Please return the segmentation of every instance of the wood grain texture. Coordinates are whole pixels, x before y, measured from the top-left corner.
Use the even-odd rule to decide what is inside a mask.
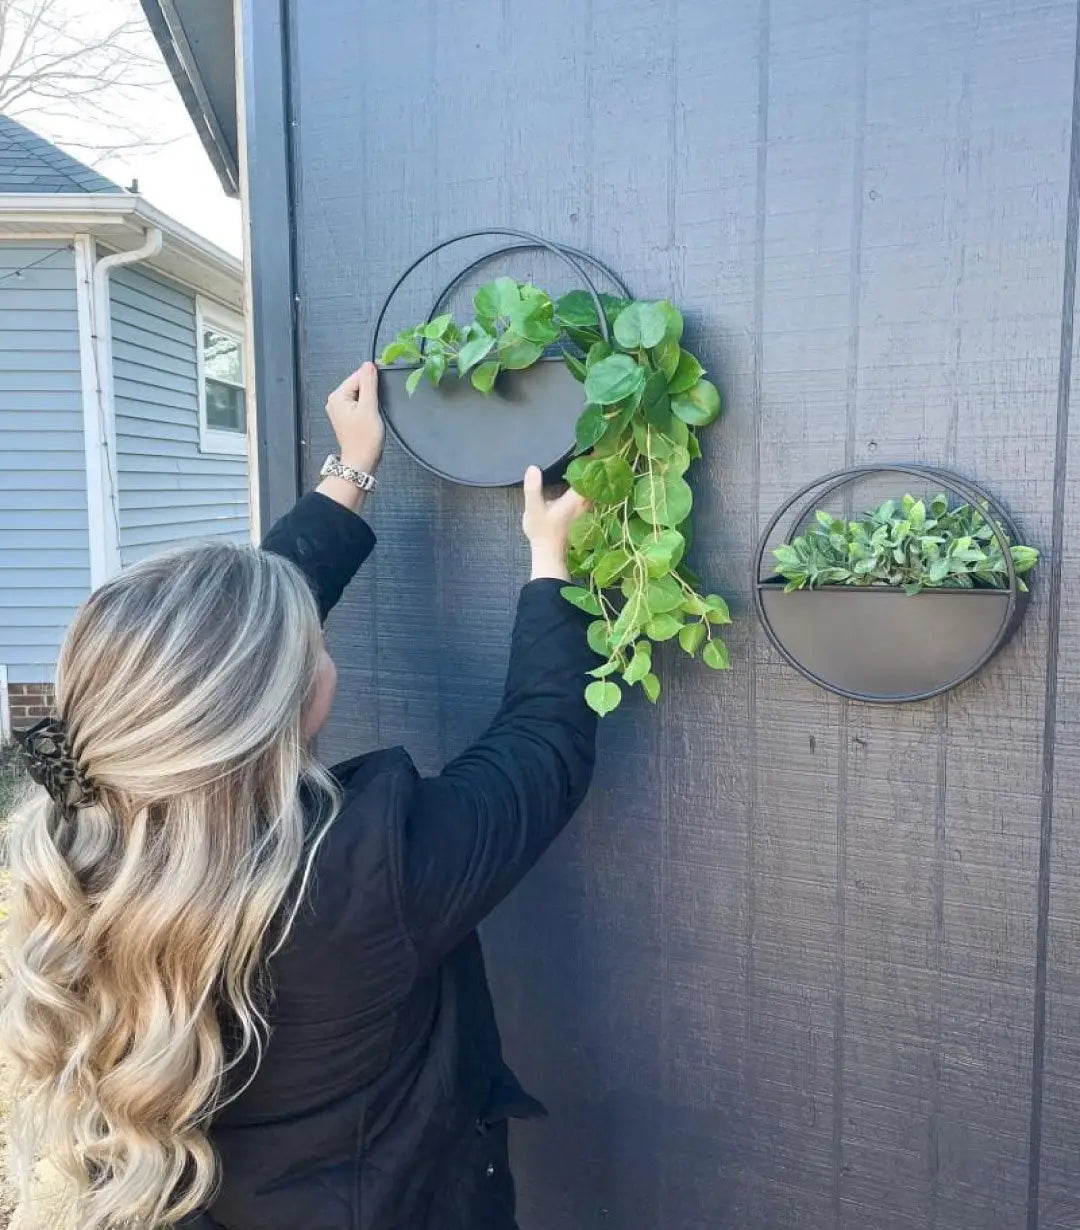
[[[1080,553],[1060,551],[1080,529],[1073,392],[1076,206],[1074,131],[1077,10],[1074,0],[743,0],[720,6],[677,0],[558,0],[532,9],[502,1],[290,0],[300,370],[307,477],[330,445],[321,409],[327,389],[369,349],[371,321],[396,273],[431,241],[476,226],[504,223],[575,243],[613,264],[640,296],[669,296],[685,308],[690,338],[719,379],[727,409],[697,468],[697,569],[733,602],[733,672],[720,678],[665,653],[666,696],[658,713],[634,701],[604,723],[596,785],[580,819],[488,928],[487,946],[510,1058],[554,1115],[514,1134],[524,1225],[553,1230],[673,1230],[1074,1228],[1080,1224],[1079,871],[1072,841],[1078,801]],[[849,461],[915,459],[949,466],[988,485],[1047,554],[1021,636],[968,687],[922,706],[875,710],[826,696],[786,668],[748,617],[749,560],[760,528],[779,502],[806,479]],[[401,742],[431,771],[481,729],[497,700],[522,558],[515,494],[454,489],[422,472],[390,446],[374,514],[381,550],[331,623],[343,686],[327,755]],[[438,257],[413,277],[390,314],[389,329],[414,320],[477,246]],[[563,286],[558,269],[532,258],[500,266]]]

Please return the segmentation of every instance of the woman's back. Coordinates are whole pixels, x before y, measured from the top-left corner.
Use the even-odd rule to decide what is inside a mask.
[[[79,1187],[79,1230],[123,1224],[221,1226],[234,1230],[510,1230],[514,1223],[505,1120],[542,1114],[504,1065],[476,928],[544,852],[583,798],[592,770],[595,719],[583,700],[583,676],[594,663],[580,615],[561,598],[567,531],[583,505],[573,494],[546,506],[537,472],[528,479],[526,525],[533,546],[534,579],[521,594],[503,703],[488,733],[435,778],[421,778],[403,751],[374,752],[327,774],[312,760],[307,744],[328,714],[336,676],[318,628],[375,543],[358,512],[383,443],[372,368],[350,377],[328,404],[345,460],[268,535],[263,549],[200,547],[139,566],[94,594],[64,641],[56,717],[25,740],[33,776],[45,789],[15,829],[12,863],[16,892],[1,1032],[18,1078],[16,1151],[27,1166],[39,1155],[58,1160]]]

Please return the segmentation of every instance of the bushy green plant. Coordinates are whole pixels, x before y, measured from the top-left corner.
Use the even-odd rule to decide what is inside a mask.
[[[891,499],[854,521],[845,521],[825,511],[817,511],[816,522],[803,535],[774,550],[778,573],[786,580],[786,592],[826,586],[900,586],[910,595],[934,588],[1008,588],[1008,570],[1002,547],[981,509],[967,503],[951,508],[945,494],[936,495],[928,504],[907,494],[899,504]],[[1038,561],[1038,551],[1032,547],[1009,544],[1017,576],[1028,574]]]
[[[451,368],[485,394],[491,392],[500,371],[528,368],[556,343],[562,345],[565,362],[583,386],[585,407],[578,421],[576,455],[565,474],[567,482],[593,505],[572,529],[570,565],[576,584],[563,589],[565,599],[594,617],[588,629],[589,644],[604,658],[586,689],[587,703],[602,716],[616,709],[623,696],[622,686],[639,685],[654,704],[662,689],[653,658],[653,644],[677,639],[682,650],[717,671],[730,667],[728,650],[716,629],[731,622],[726,603],[717,594],[700,594],[700,582],[685,561],[691,538],[692,493],[684,475],[701,454],[696,432],[719,418],[720,394],[695,356],[681,346],[684,317],[669,302],[631,301],[601,295],[611,341],[604,341],[592,296],[575,290],[555,301],[535,286],[502,277],[478,289],[474,298],[475,320],[459,325],[450,313],[400,333],[384,351],[380,362],[418,364],[405,383],[411,394],[424,377],[437,386]]]

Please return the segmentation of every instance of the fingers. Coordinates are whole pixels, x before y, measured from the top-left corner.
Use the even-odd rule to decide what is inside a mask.
[[[375,364],[371,362],[367,362],[358,369],[349,375],[338,387],[331,396],[345,398],[355,401],[362,397],[368,398],[376,395],[378,374]]]
[[[377,411],[378,405],[378,370],[374,362],[366,362],[359,371],[360,380],[358,394],[358,401],[362,408]]]
[[[544,505],[543,484],[543,476],[539,468],[531,465],[526,472],[524,480],[525,511],[527,516],[532,513],[542,510]]]
[[[572,488],[568,488],[552,505],[552,508],[576,517],[589,508],[589,502]]]

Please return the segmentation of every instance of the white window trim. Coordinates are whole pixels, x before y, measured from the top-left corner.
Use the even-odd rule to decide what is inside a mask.
[[[245,321],[242,315],[212,300],[196,297],[196,348],[198,388],[200,453],[227,456],[248,456],[248,432],[228,432],[210,427],[207,422],[203,346],[204,326],[218,330],[236,339],[240,346],[244,368],[245,392],[250,380],[247,354]]]

